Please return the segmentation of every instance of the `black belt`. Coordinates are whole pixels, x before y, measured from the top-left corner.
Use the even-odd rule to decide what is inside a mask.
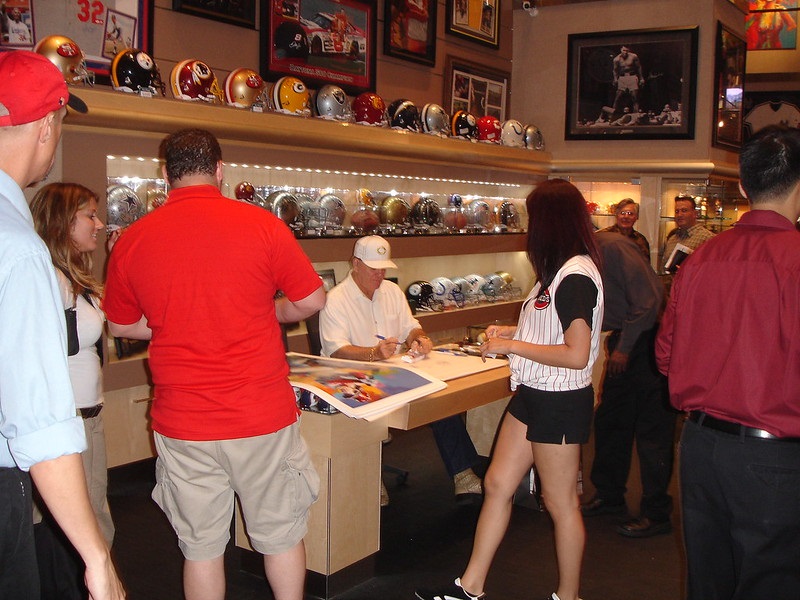
[[[79,408],[79,413],[82,418],[87,419],[93,418],[98,416],[103,408],[103,404],[101,403],[94,406],[86,408]]]
[[[800,438],[782,438],[774,435],[767,431],[720,419],[713,417],[702,411],[691,411],[688,418],[700,426],[730,434],[752,438],[795,443],[800,443]]]

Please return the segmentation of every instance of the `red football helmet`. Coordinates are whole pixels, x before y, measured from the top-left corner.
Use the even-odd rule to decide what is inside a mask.
[[[377,94],[373,92],[365,92],[358,95],[354,100],[352,106],[356,123],[378,126],[385,126],[387,122],[386,110],[387,110],[384,100]]]
[[[236,186],[235,191],[235,195],[236,199],[252,203],[254,201],[256,192],[255,188],[253,184],[247,181],[242,181]]]
[[[495,143],[499,144],[500,142],[502,128],[499,119],[496,117],[487,115],[481,117],[477,120],[478,136],[478,140],[482,142]]]
[[[175,98],[184,100],[195,101],[200,100],[212,103],[223,103],[223,93],[219,86],[217,79],[212,69],[204,62],[194,59],[180,61],[172,70],[170,80],[172,92]]]

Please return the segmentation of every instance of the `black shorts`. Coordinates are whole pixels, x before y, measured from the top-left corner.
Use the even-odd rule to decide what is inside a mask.
[[[509,403],[508,412],[517,419],[527,425],[526,439],[532,442],[560,444],[564,441],[570,444],[583,444],[588,442],[592,422],[594,403],[594,391],[591,385],[583,389],[557,392],[537,390],[520,384]]]

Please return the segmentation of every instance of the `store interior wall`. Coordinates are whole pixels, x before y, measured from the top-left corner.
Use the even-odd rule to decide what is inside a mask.
[[[595,2],[542,7],[535,18],[522,10],[514,11],[514,39],[512,79],[514,102],[522,121],[534,122],[542,129],[547,143],[547,149],[556,161],[568,161],[610,159],[623,161],[708,161],[735,164],[737,154],[711,147],[714,86],[714,46],[718,20],[744,38],[744,20],[742,12],[727,0],[604,0]],[[694,140],[665,140],[565,141],[564,134],[566,107],[568,36],[574,33],[688,27],[699,26],[695,131]]]
[[[499,48],[495,50],[445,33],[446,1],[438,0],[436,60],[433,67],[383,55],[384,0],[376,0],[377,10],[376,63],[376,90],[388,104],[397,98],[408,98],[420,106],[429,102],[442,103],[446,57],[450,55],[509,73],[512,66],[512,2],[502,1],[499,27]],[[220,82],[235,68],[247,67],[259,70],[260,32],[172,11],[172,0],[155,0],[153,38],[153,55],[165,79],[174,65],[183,59],[196,58],[208,63]]]

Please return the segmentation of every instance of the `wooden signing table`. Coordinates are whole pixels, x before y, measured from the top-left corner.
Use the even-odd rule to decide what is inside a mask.
[[[500,367],[451,380],[445,389],[407,404],[386,416],[371,422],[350,418],[340,413],[331,415],[303,411],[301,419],[301,431],[308,445],[321,480],[319,500],[312,506],[308,533],[305,539],[308,575],[307,593],[327,599],[372,577],[374,570],[374,555],[380,550],[380,512],[381,442],[387,438],[389,427],[406,430],[414,428],[509,397],[509,368],[504,362]],[[236,513],[236,545],[245,550],[250,550],[240,514]],[[242,552],[244,566],[261,573],[260,557],[253,552]]]

